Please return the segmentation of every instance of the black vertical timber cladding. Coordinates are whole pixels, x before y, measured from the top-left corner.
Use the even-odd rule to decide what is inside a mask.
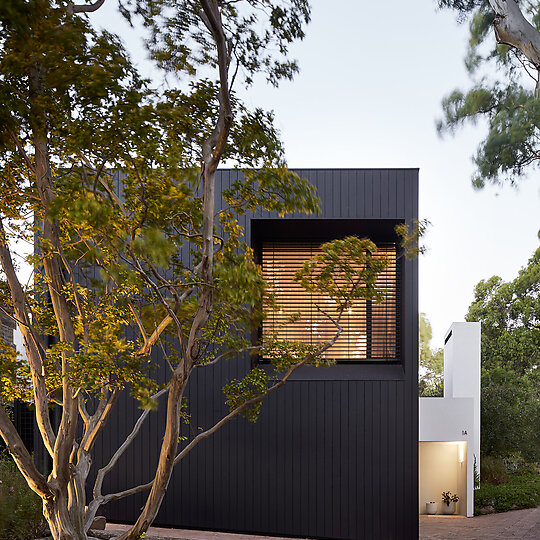
[[[405,540],[418,538],[417,480],[418,402],[417,392],[418,276],[416,261],[403,261],[401,360],[398,365],[352,365],[341,371],[335,367],[298,375],[264,403],[261,415],[256,425],[238,418],[195,448],[175,470],[163,505],[155,525],[316,538]],[[414,221],[418,214],[418,169],[304,169],[297,172],[315,185],[321,198],[321,214],[316,216],[295,215],[294,218],[316,220],[334,219]],[[190,380],[187,395],[190,404],[191,426],[184,429],[185,434],[209,426],[226,412],[221,388],[225,382],[242,376],[250,366],[250,357],[243,357],[195,371]],[[114,471],[108,475],[104,488],[105,493],[119,491],[147,481],[156,462],[163,429],[163,414],[152,413],[148,424]],[[138,414],[136,405],[124,398],[97,446],[96,467],[107,461],[133,425]],[[139,495],[104,507],[104,513],[112,520],[131,522],[144,502],[144,495]],[[252,243],[253,219],[277,219],[270,212],[259,212],[254,216],[241,216],[240,221],[245,228],[247,241]],[[225,189],[241,174],[237,171],[219,170],[216,188]],[[224,204],[218,195],[217,204]]]

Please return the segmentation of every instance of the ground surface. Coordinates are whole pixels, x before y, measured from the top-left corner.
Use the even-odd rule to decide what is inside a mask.
[[[420,540],[446,539],[473,540],[508,540],[506,539],[540,540],[540,507],[532,509],[518,510],[508,512],[467,518],[435,516],[420,516]]]
[[[450,540],[454,539],[465,540],[540,540],[540,506],[534,509],[518,510],[510,512],[480,516],[473,518],[465,518],[450,516],[420,516],[420,540]],[[172,529],[150,528],[148,536],[149,540],[175,539],[180,540],[287,540],[274,537],[241,535],[226,533]],[[106,534],[126,530],[128,526],[124,525],[107,524]]]

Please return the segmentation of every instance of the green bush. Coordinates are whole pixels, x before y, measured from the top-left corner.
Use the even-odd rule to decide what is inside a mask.
[[[475,490],[475,515],[481,514],[480,510],[485,507],[492,506],[495,512],[505,512],[511,510],[525,508],[533,508],[540,505],[540,476],[537,471],[532,467],[522,467],[516,471],[508,474],[508,478],[506,483],[497,485],[486,483],[483,478],[480,489]]]
[[[0,456],[0,540],[32,540],[44,534],[47,530],[46,523],[43,517],[41,499],[31,490],[11,459],[5,456]]]
[[[498,485],[506,483],[508,480],[508,476],[503,459],[489,456],[486,456],[481,458],[480,475],[483,484],[484,483]]]
[[[496,367],[489,369],[482,369],[481,416],[482,419],[481,434],[481,454],[504,457],[518,452],[531,463],[540,460],[540,401],[539,397],[540,379],[540,370],[534,370],[525,374],[518,374],[510,368]]]

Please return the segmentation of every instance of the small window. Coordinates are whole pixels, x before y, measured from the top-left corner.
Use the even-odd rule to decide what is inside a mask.
[[[308,293],[294,280],[295,274],[305,261],[320,251],[320,243],[310,242],[262,242],[261,257],[263,274],[276,301],[277,310],[270,313],[268,317],[263,323],[262,331],[265,336],[276,334],[279,339],[288,339],[312,344],[327,341],[335,335],[336,327],[317,307],[332,317],[337,317],[337,310],[334,300],[325,295]],[[375,256],[388,258],[388,266],[379,276],[377,284],[384,292],[384,300],[380,302],[362,299],[358,300],[342,315],[341,324],[344,331],[334,345],[324,353],[325,358],[334,359],[341,362],[352,361],[376,361],[395,360],[399,358],[399,267],[397,259],[397,247],[395,243],[377,243],[378,250]],[[300,312],[300,318],[294,322],[289,322],[290,316]]]

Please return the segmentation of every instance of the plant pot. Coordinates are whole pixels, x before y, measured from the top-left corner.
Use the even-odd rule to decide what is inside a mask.
[[[435,515],[437,512],[437,503],[435,502],[427,502],[426,505],[426,513],[429,515]]]
[[[448,503],[442,502],[442,513],[450,515],[455,513],[456,509],[456,502],[451,501],[453,502]]]

